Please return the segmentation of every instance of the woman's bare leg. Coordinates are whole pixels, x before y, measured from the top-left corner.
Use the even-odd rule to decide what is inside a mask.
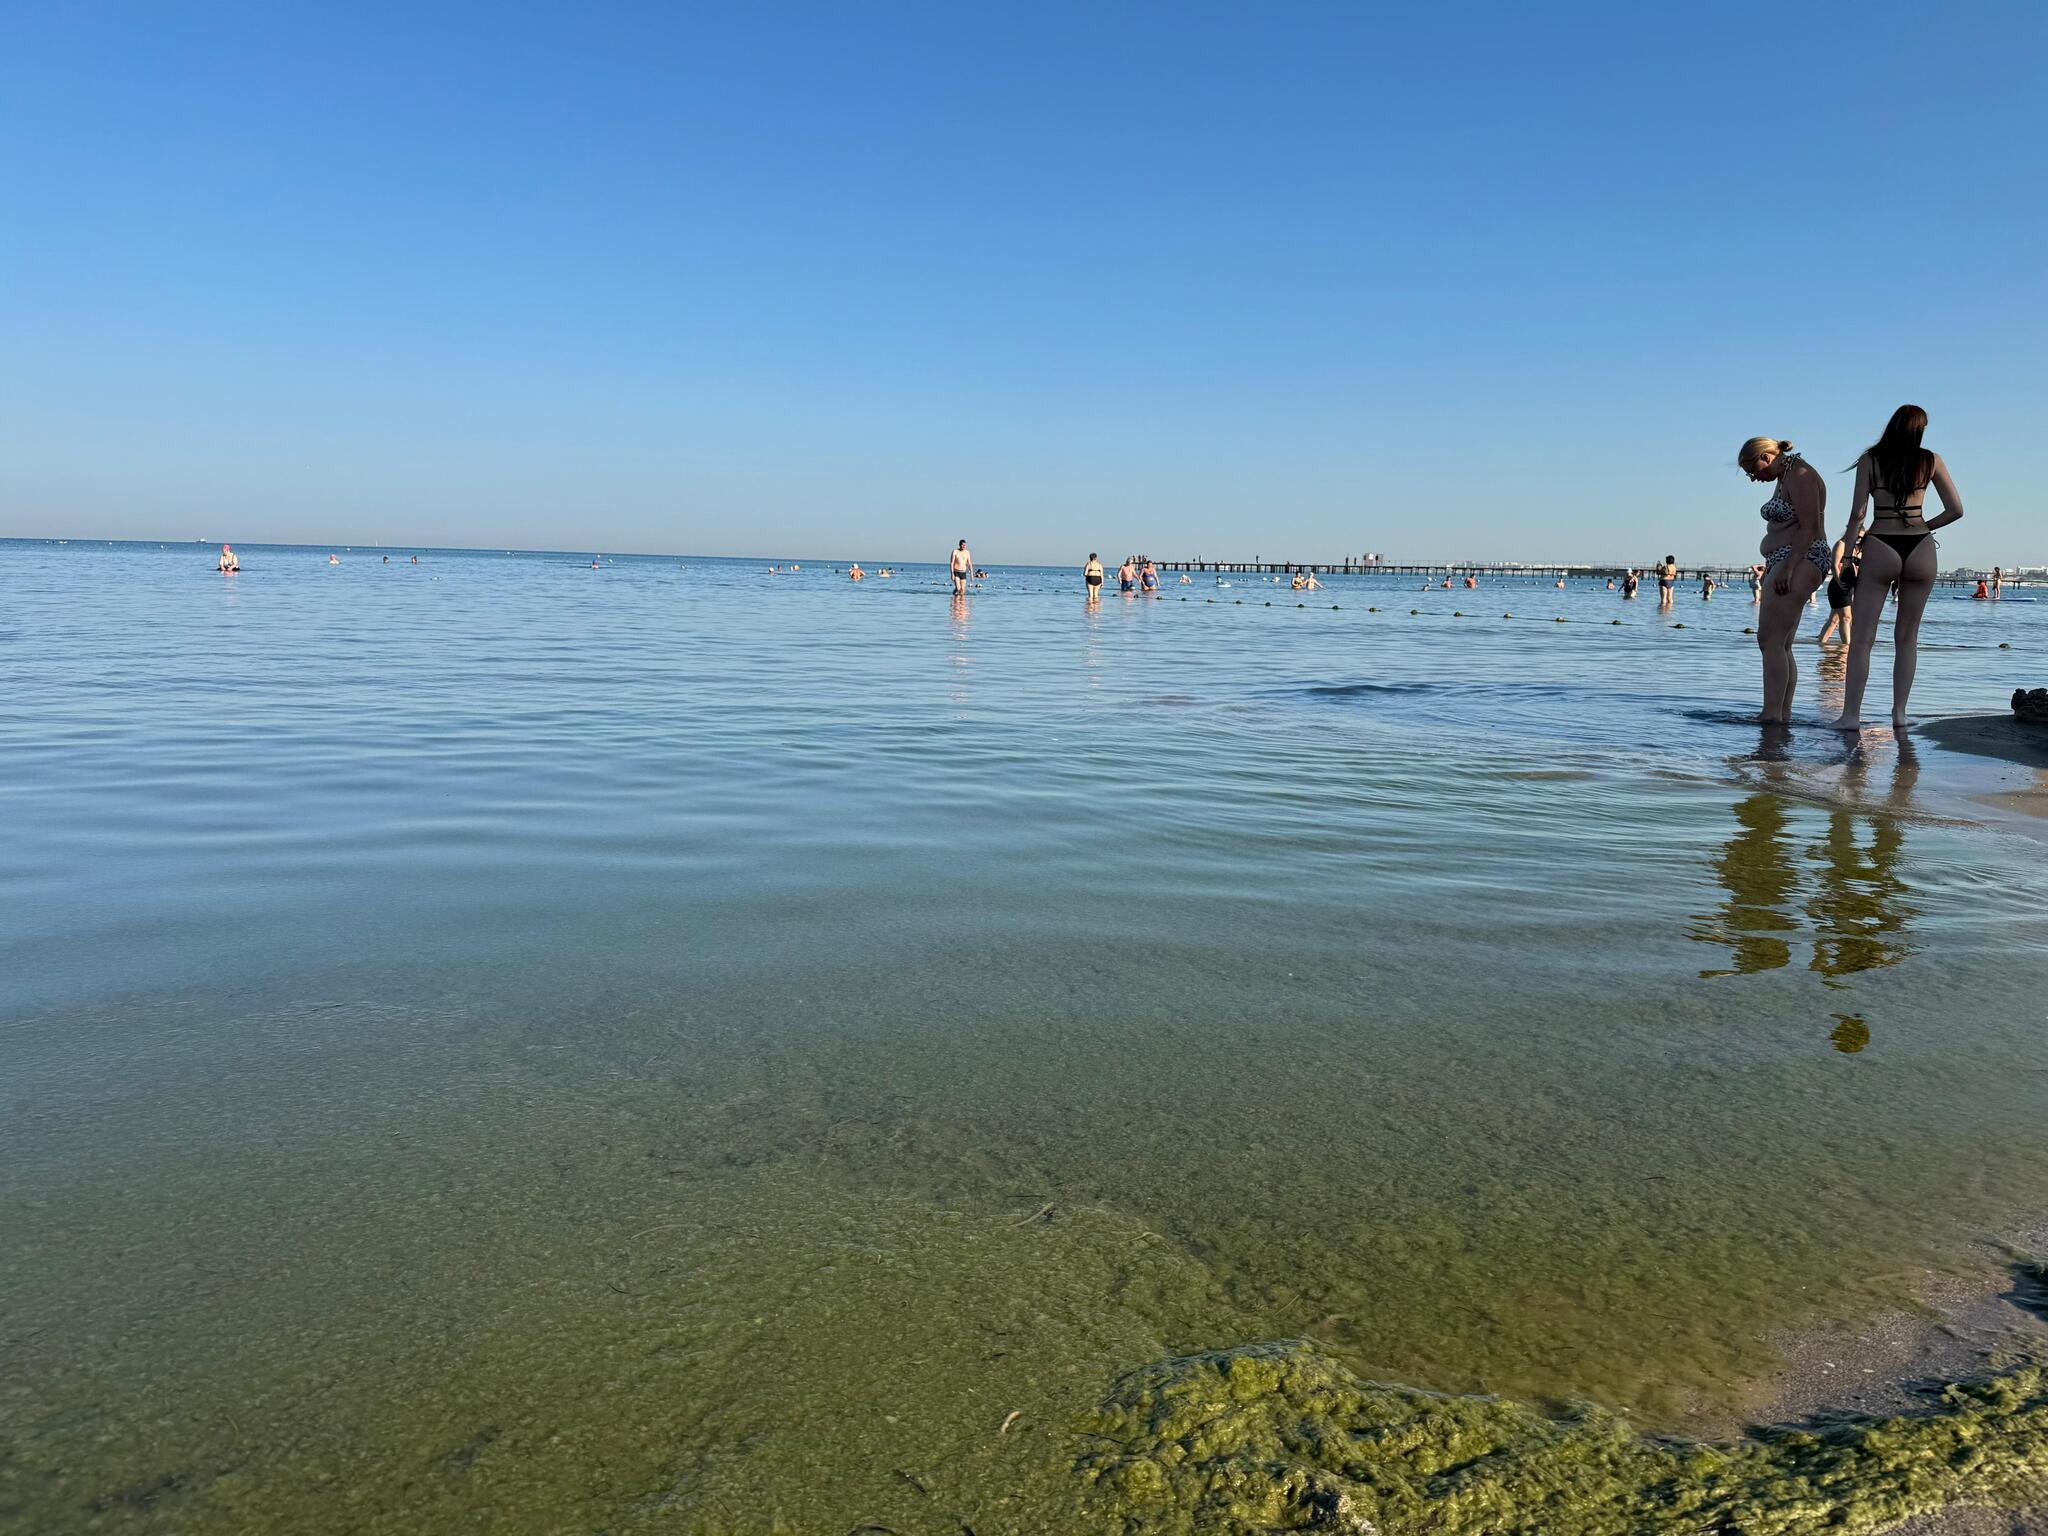
[[[1892,719],[1895,730],[1906,726],[1907,703],[1917,671],[1917,643],[1920,626],[1938,567],[1938,559],[1932,538],[1926,538],[1918,544],[1907,559],[1897,584],[1898,602],[1894,624],[1894,695]]]
[[[1889,585],[1899,575],[1899,558],[1895,551],[1877,539],[1866,540],[1862,567],[1852,599],[1852,619],[1843,711],[1834,724],[1838,730],[1860,730],[1861,708],[1880,620]]]
[[[1768,724],[1787,722],[1797,683],[1797,668],[1793,653],[1793,644],[1806,593],[1795,588],[1791,593],[1779,595],[1771,584],[1774,577],[1767,579],[1759,611],[1757,639],[1763,670],[1763,706],[1759,721]]]

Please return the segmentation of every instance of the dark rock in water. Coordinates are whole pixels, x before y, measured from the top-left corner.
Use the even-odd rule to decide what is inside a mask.
[[[2036,688],[2031,690],[2016,689],[2012,699],[2012,710],[2019,720],[2048,725],[2048,688]]]

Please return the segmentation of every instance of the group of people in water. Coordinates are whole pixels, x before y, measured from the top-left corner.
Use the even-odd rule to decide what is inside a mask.
[[[1756,634],[1762,662],[1763,724],[1788,725],[1799,674],[1793,651],[1800,611],[1824,588],[1830,611],[1818,640],[1838,633],[1849,650],[1843,709],[1832,725],[1844,731],[1859,731],[1872,650],[1886,600],[1895,597],[1892,724],[1903,730],[1916,673],[1918,632],[1938,572],[1935,533],[1963,517],[1961,500],[1943,458],[1923,445],[1928,413],[1910,403],[1896,409],[1879,438],[1849,467],[1855,475],[1845,528],[1833,542],[1826,535],[1826,481],[1786,439],[1752,436],[1738,449],[1737,466],[1753,480],[1774,488],[1759,512],[1767,527],[1748,581],[1759,612]],[[1155,560],[1132,554],[1116,570],[1121,593],[1157,594],[1161,578]],[[984,578],[962,537],[948,557],[954,595]],[[1668,554],[1656,570],[1661,609],[1671,607],[1679,575],[1676,559]],[[1098,602],[1106,577],[1102,560],[1092,551],[1082,571],[1089,602]],[[2002,568],[1972,594],[1979,599],[1997,598],[2003,586]],[[241,563],[229,544],[222,545],[217,570],[237,575]],[[1322,585],[1311,571],[1294,571],[1291,590],[1318,590]],[[1620,578],[1623,598],[1635,598],[1643,577],[1633,568]],[[1925,515],[1930,488],[1941,502],[1937,516]],[[1700,595],[1710,599],[1717,584],[1705,574]],[[856,583],[868,574],[856,563],[846,573]],[[1466,574],[1465,587],[1477,587],[1476,576]]]
[[[1156,563],[1148,558],[1131,554],[1119,567],[1117,574],[1120,591],[1126,594],[1136,592],[1157,593],[1159,581]],[[1083,568],[1083,582],[1089,602],[1098,602],[1105,580],[1105,569],[1098,554],[1091,551]]]
[[[1875,639],[1886,600],[1895,598],[1892,724],[1903,730],[1916,671],[1919,629],[1938,571],[1935,533],[1963,517],[1961,500],[1944,460],[1923,444],[1928,413],[1910,403],[1896,409],[1880,437],[1856,459],[1846,527],[1832,542],[1826,532],[1827,489],[1823,478],[1786,439],[1754,437],[1741,444],[1736,463],[1751,479],[1774,489],[1760,511],[1767,528],[1759,546],[1760,561],[1747,571],[1751,597],[1760,609],[1756,629],[1763,674],[1762,723],[1788,725],[1799,674],[1793,651],[1801,611],[1824,589],[1830,613],[1817,641],[1837,635],[1849,649],[1843,707],[1832,726],[1858,732]],[[1121,591],[1157,592],[1158,578],[1155,562],[1133,555],[1117,571]],[[1674,555],[1655,567],[1661,609],[1671,607],[1680,573]],[[1091,552],[1082,574],[1090,602],[1098,601],[1106,576],[1101,560]],[[1636,597],[1643,575],[1632,568],[1620,578],[1623,597]],[[2004,580],[2000,570],[1973,595],[1995,598]],[[1294,590],[1319,587],[1312,573],[1295,572]],[[1718,585],[1710,572],[1702,576],[1701,597],[1710,599]],[[1941,503],[1937,516],[1925,513],[1930,488]],[[963,587],[958,557],[954,566],[956,591]],[[1467,573],[1463,584],[1475,588],[1477,578]]]
[[[223,543],[217,563],[217,569],[222,575],[238,575],[241,567],[238,557],[229,544]],[[341,562],[339,554],[330,552],[326,563],[338,566]],[[410,563],[417,566],[420,562],[419,557],[415,554],[410,557]],[[385,554],[382,558],[382,563],[390,564],[390,556]]]
[[[1906,728],[1908,699],[1916,676],[1918,632],[1938,570],[1935,532],[1961,519],[1963,506],[1944,460],[1923,444],[1928,414],[1916,405],[1901,405],[1880,436],[1851,466],[1855,476],[1844,531],[1832,544],[1826,534],[1827,488],[1823,477],[1784,439],[1756,436],[1742,443],[1736,463],[1754,481],[1774,487],[1759,513],[1767,526],[1760,545],[1765,575],[1757,631],[1763,674],[1763,723],[1788,725],[1799,674],[1793,652],[1800,610],[1824,583],[1831,583],[1830,606],[1842,614],[1849,651],[1843,709],[1832,724],[1843,731],[1858,731],[1878,623],[1887,599],[1895,595],[1892,725]],[[1925,515],[1930,487],[1941,504],[1936,517]]]

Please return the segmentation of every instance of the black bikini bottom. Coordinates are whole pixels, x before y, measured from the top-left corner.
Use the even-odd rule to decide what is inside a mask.
[[[1928,532],[1920,532],[1894,534],[1872,532],[1868,536],[1877,539],[1893,549],[1899,555],[1902,564],[1922,540],[1930,536]]]

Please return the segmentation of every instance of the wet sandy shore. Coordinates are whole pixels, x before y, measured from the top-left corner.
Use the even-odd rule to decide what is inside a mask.
[[[1956,1271],[1928,1271],[1918,1289],[1924,1310],[1895,1312],[1871,1320],[1847,1334],[1836,1327],[1776,1337],[1782,1366],[1763,1381],[1744,1411],[1702,1418],[1697,1432],[1713,1438],[1736,1437],[1749,1424],[1820,1424],[1845,1416],[1908,1414],[1929,1409],[1940,1386],[2048,1352],[2048,1224],[2009,1240],[1986,1240],[1967,1264]],[[1963,1508],[1917,1517],[1893,1528],[1889,1536],[2048,1536],[2048,1486],[2034,1503],[2021,1511]]]
[[[1917,734],[1945,749],[1962,752],[2030,771],[2031,779],[1975,798],[1981,803],[2002,811],[2048,820],[2048,727],[2022,722],[2010,714],[1954,717],[1936,720],[1918,729]]]

